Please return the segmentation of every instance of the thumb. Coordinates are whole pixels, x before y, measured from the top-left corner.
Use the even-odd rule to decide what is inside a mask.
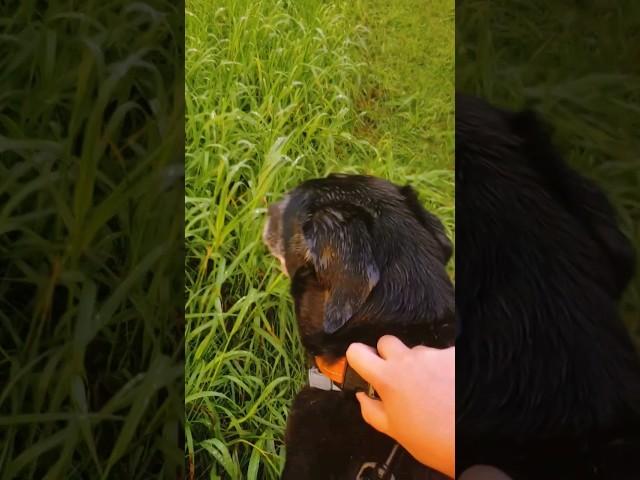
[[[360,404],[362,416],[366,423],[382,433],[388,434],[388,418],[381,401],[373,399],[368,396],[363,392],[359,392],[355,395]]]
[[[358,343],[352,343],[346,351],[346,356],[348,364],[364,379],[371,384],[378,390],[380,378],[384,369],[385,361],[379,357],[375,349],[366,345]]]

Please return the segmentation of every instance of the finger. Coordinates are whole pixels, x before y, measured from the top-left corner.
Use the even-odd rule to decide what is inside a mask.
[[[389,335],[385,335],[378,340],[377,347],[378,352],[381,357],[385,359],[396,357],[409,351],[410,349],[400,340],[397,337]]]
[[[357,392],[356,397],[360,404],[362,416],[366,423],[367,423],[380,432],[387,434],[389,425],[387,416],[381,401],[370,398],[363,392]]]
[[[347,363],[366,381],[374,385],[378,383],[383,371],[384,365],[384,361],[378,355],[375,349],[369,346],[359,343],[352,343],[346,351]]]

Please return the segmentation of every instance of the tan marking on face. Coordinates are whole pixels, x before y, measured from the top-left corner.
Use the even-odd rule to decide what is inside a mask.
[[[333,246],[327,245],[325,245],[322,249],[320,261],[322,265],[326,267],[333,258],[335,258],[335,249],[331,247]]]

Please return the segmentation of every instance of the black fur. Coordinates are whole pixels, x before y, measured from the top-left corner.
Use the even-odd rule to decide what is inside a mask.
[[[351,343],[357,341],[373,346],[383,334],[394,334],[411,346],[422,344],[441,347],[452,345],[455,337],[453,286],[444,267],[453,249],[440,221],[421,206],[414,191],[409,187],[399,187],[380,179],[353,175],[331,175],[326,178],[306,181],[270,209],[270,218],[265,231],[265,241],[274,255],[284,259],[286,270],[292,279],[292,290],[301,340],[310,355],[343,356]],[[287,456],[283,479],[353,479],[358,468],[364,461],[383,461],[392,449],[393,441],[365,425],[353,392],[326,392],[306,387],[295,399],[289,417],[286,436]],[[404,452],[395,472],[397,479],[423,479],[439,477]]]
[[[514,113],[498,110],[479,100],[459,95],[456,101],[456,241],[458,252],[456,267],[456,313],[461,322],[461,332],[456,343],[457,473],[478,462],[500,467],[516,479],[638,479],[640,475],[637,459],[640,452],[640,361],[617,311],[616,302],[633,274],[634,254],[628,239],[619,231],[613,209],[602,192],[591,182],[571,170],[551,145],[549,133],[532,112]]]

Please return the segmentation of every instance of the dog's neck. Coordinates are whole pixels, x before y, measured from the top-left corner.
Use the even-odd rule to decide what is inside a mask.
[[[309,354],[313,356],[323,356],[329,363],[344,356],[350,344],[356,342],[365,344],[375,348],[380,337],[387,335],[395,336],[408,346],[426,345],[436,348],[444,348],[453,345],[455,341],[456,329],[454,313],[451,312],[444,317],[438,319],[437,324],[429,320],[408,324],[401,323],[393,319],[374,323],[367,321],[363,321],[353,325],[347,325],[341,330],[330,335],[323,332],[309,333],[300,332],[303,345]]]

